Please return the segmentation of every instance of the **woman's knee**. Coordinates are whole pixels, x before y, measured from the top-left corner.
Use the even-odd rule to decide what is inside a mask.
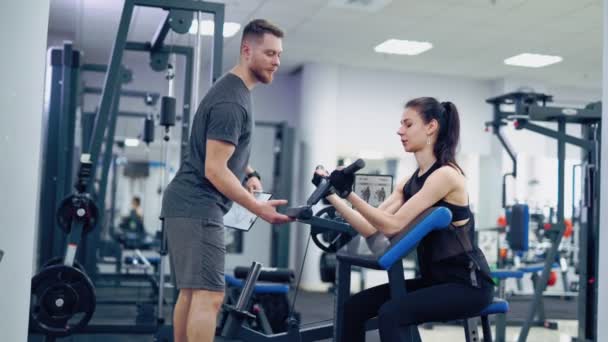
[[[378,318],[379,324],[383,325],[383,324],[392,326],[396,324],[402,324],[415,321],[416,320],[412,317],[413,312],[402,307],[398,302],[394,301],[388,301],[381,306],[378,313]]]

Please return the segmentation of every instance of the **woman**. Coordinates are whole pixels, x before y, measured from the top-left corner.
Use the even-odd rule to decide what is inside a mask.
[[[436,231],[423,238],[417,249],[421,278],[406,280],[407,296],[400,301],[391,300],[388,283],[365,290],[351,297],[346,304],[343,336],[345,341],[353,342],[365,340],[364,324],[368,319],[378,316],[380,336],[383,342],[398,340],[397,333],[399,327],[431,321],[441,321],[474,316],[492,302],[494,285],[489,275],[489,268],[481,251],[472,245],[470,238],[473,234],[474,222],[469,207],[465,176],[455,160],[455,153],[459,138],[460,128],[458,112],[454,104],[447,102],[439,103],[435,98],[424,97],[411,100],[406,105],[401,120],[401,125],[397,133],[406,152],[414,153],[418,168],[411,177],[400,182],[393,193],[376,209],[351,191],[354,178],[337,169],[330,176],[330,182],[336,193],[326,197],[336,209],[366,240],[372,252],[380,252],[389,245],[389,238],[399,233],[420,214],[430,207],[443,206],[451,210],[453,216],[450,229]],[[340,197],[350,202],[355,210],[351,209]]]

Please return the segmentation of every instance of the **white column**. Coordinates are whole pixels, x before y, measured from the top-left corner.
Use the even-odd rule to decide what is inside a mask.
[[[502,165],[502,160],[503,148],[497,138],[493,137],[491,140],[490,154],[486,155],[481,155],[479,159],[479,186],[480,192],[478,205],[475,209],[476,227],[481,228],[495,227],[497,219],[500,215],[504,214],[502,207],[502,174],[504,173]],[[513,185],[512,178],[508,178],[508,185]]]
[[[296,147],[299,157],[299,174],[294,183],[298,190],[294,205],[302,205],[314,189],[311,180],[314,169],[317,165],[322,164],[329,170],[333,170],[337,161],[336,144],[338,135],[337,124],[338,68],[333,66],[314,64],[307,64],[302,68],[301,83],[300,114],[296,131]],[[308,247],[305,265],[302,274],[301,287],[308,290],[324,290],[328,287],[320,281],[319,268],[319,259],[322,251],[312,243]],[[295,236],[297,256],[295,263],[295,269],[299,271],[310,230],[308,225],[297,224]]]
[[[601,185],[600,192],[601,199],[600,208],[600,212],[598,264],[598,302],[597,329],[596,341],[603,341],[608,340],[608,325],[602,323],[608,320],[608,288],[608,142],[608,109],[605,107],[608,102],[608,2],[604,1],[604,17],[603,72],[603,88],[602,101],[604,105],[602,111],[602,135],[600,177]]]
[[[2,341],[27,341],[30,284],[32,275],[38,203],[44,79],[47,32],[49,16],[49,0],[27,0],[21,1],[5,2],[0,13],[0,44],[3,48],[2,64],[3,68],[2,76],[4,81],[0,85],[0,154],[2,161],[0,168],[0,249],[5,252],[0,265],[0,308],[2,315],[0,322],[0,334]]]

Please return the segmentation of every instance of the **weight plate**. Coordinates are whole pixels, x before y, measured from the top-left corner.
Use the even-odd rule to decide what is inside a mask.
[[[68,336],[82,328],[89,322],[95,310],[95,292],[91,280],[81,271],[74,267],[62,265],[50,265],[34,276],[32,280],[30,310],[30,326],[48,335],[59,337]]]

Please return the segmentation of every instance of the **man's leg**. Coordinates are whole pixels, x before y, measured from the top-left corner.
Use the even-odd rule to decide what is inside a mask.
[[[192,289],[181,289],[174,309],[173,316],[173,320],[174,342],[187,342],[187,330],[188,314],[190,309],[192,296]]]
[[[216,329],[216,319],[224,299],[224,292],[220,292],[195,289],[192,292],[190,308],[188,315],[187,332],[188,341],[195,342],[213,342]]]

